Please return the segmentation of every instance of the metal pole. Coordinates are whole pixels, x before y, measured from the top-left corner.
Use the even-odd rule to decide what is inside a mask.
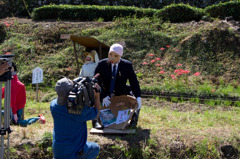
[[[2,98],[0,98],[0,120],[0,125],[1,123],[0,130],[1,140],[0,155],[0,159],[4,159],[5,155],[4,139],[4,135],[7,135],[7,140],[8,140],[6,145],[7,151],[6,157],[9,159],[9,137],[11,132],[10,125],[10,118],[11,106],[10,108],[11,100],[10,102],[11,96],[11,81],[12,75],[10,71],[10,70],[4,74],[0,76],[0,96],[2,96],[2,86],[3,82],[5,82],[4,101],[4,117],[2,121]],[[1,61],[0,65],[5,61],[9,63],[10,67],[11,65],[11,58],[15,55],[2,55],[0,58]]]
[[[0,117],[0,121],[1,127],[0,128],[2,133],[2,129],[4,128],[2,125],[2,82],[0,82],[0,95],[1,93],[0,97],[1,95],[0,104],[0,110],[1,110],[0,114],[1,112]],[[4,155],[4,134],[3,136],[1,132],[1,148],[0,159],[3,159]]]
[[[10,114],[11,108],[10,109],[11,105],[10,107],[11,101],[10,103],[11,93],[11,82],[9,79],[7,82],[7,88],[6,86],[7,92],[7,96],[8,94],[7,98],[4,99],[7,99],[7,113],[8,111],[7,115],[6,119],[7,118],[6,122],[7,120],[7,127],[6,125],[7,133],[7,158],[9,159],[9,146],[10,144],[9,139],[10,135],[9,134],[11,130],[10,129],[10,122],[11,118]]]

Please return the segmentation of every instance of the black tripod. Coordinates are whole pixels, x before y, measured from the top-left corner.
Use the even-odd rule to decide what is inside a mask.
[[[12,78],[11,71],[9,68],[9,71],[0,76],[0,96],[2,97],[2,86],[4,82],[5,84],[5,92],[4,97],[5,97],[3,109],[4,110],[4,114],[2,114],[2,99],[1,97],[0,100],[0,121],[1,125],[0,130],[1,140],[0,155],[0,159],[4,159],[5,150],[4,143],[4,135],[7,135],[7,143],[6,145],[7,153],[6,155],[8,159],[9,157],[9,134],[12,132],[10,128],[10,115],[11,107],[10,109],[11,87],[11,80]],[[12,65],[11,58],[15,55],[4,55],[0,56],[0,65],[6,62],[8,62],[11,67],[11,63]]]

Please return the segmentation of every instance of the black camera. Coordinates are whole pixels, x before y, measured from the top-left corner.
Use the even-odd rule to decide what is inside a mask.
[[[98,79],[92,78],[92,79],[88,77],[80,77],[73,80],[74,85],[72,90],[69,93],[68,98],[67,109],[69,113],[74,114],[81,114],[85,106],[89,106],[90,107],[94,105],[95,103],[93,90],[98,91],[95,87],[95,83],[99,82],[96,80]]]
[[[11,55],[1,55],[0,58],[0,65],[5,64],[3,63],[8,63],[10,67],[9,66],[9,71],[5,72],[4,74],[0,76],[0,80],[1,82],[6,81],[12,79],[12,75],[11,70],[12,63],[11,58],[15,56],[13,55],[9,54]]]

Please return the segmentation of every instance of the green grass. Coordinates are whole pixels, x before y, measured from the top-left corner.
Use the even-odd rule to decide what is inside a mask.
[[[140,117],[138,123],[137,135],[131,135],[126,137],[130,140],[126,144],[125,141],[124,136],[117,136],[114,141],[114,144],[109,144],[107,140],[108,136],[101,136],[89,135],[88,140],[100,143],[101,148],[100,157],[104,157],[109,156],[113,157],[122,156],[125,158],[133,158],[137,155],[141,158],[169,158],[169,156],[176,155],[173,151],[174,144],[183,144],[181,152],[177,153],[177,157],[204,158],[218,158],[220,154],[218,147],[226,144],[230,144],[236,148],[240,146],[238,141],[240,132],[240,107],[230,107],[226,105],[216,105],[216,103],[206,105],[194,103],[199,100],[198,98],[194,99],[194,102],[186,102],[180,99],[181,102],[169,102],[157,97],[153,98],[143,98],[142,102],[143,106],[140,113]],[[43,125],[36,123],[24,129],[24,135],[26,139],[38,138],[38,145],[45,152],[46,156],[52,156],[51,141],[53,126],[53,120],[50,111],[49,102],[37,102],[33,100],[28,100],[25,109],[25,119],[35,116],[41,113],[45,116],[47,123]],[[21,128],[13,126],[14,131],[23,133]],[[142,133],[146,133],[146,131],[150,132],[147,139],[146,136],[141,136]],[[92,128],[91,121],[87,121],[87,125],[89,129]],[[11,153],[16,153],[17,148],[13,147]],[[29,154],[31,150],[27,147],[24,148]],[[42,136],[39,138],[39,133]],[[112,152],[110,156],[109,152]]]

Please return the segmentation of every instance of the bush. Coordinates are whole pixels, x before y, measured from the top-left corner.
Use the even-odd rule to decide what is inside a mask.
[[[232,17],[236,20],[240,20],[240,2],[234,1],[230,1],[232,2],[220,3],[215,5],[209,6],[205,9],[205,12],[211,16],[212,17],[223,19],[224,19],[229,16],[234,16]]]
[[[156,10],[154,9],[146,9],[134,7],[116,6],[101,6],[91,5],[93,6],[87,5],[77,5],[79,6],[73,5],[48,5],[38,8],[34,9],[33,13],[32,14],[32,19],[34,20],[47,19],[75,19],[83,21],[92,21],[97,19],[102,18],[106,21],[111,21],[115,19],[117,17],[126,17],[135,15],[138,17],[150,16],[149,17],[153,16],[153,15]]]
[[[174,4],[167,6],[160,10],[155,13],[154,16],[161,18],[166,21],[175,22],[186,22],[194,20],[197,21],[201,20],[201,19],[204,14],[204,10],[200,8],[192,7],[192,6],[181,3],[179,4]]]

